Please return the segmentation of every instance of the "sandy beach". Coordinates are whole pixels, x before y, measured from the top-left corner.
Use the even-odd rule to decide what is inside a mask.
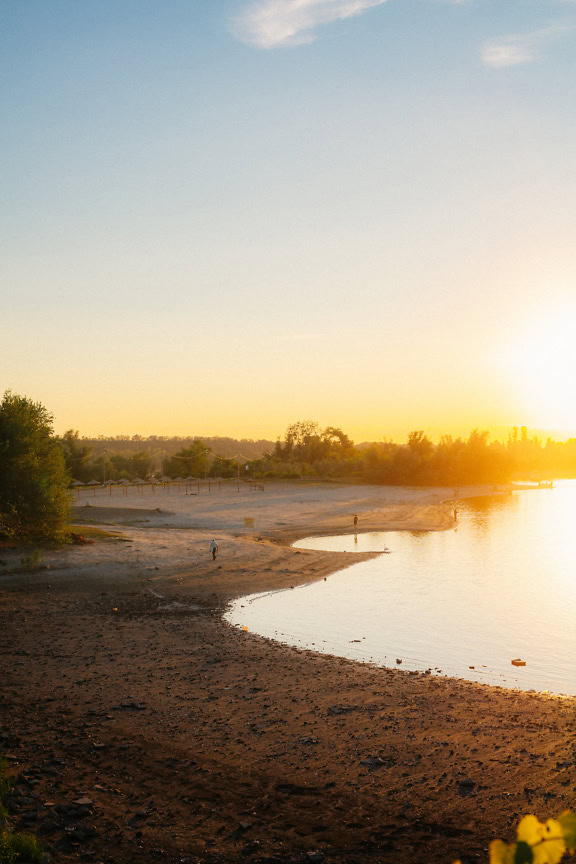
[[[321,484],[271,483],[261,492],[232,484],[169,492],[82,496],[76,503],[73,520],[78,534],[96,526],[117,535],[44,553],[36,569],[20,571],[21,550],[0,549],[0,743],[17,781],[10,811],[18,826],[38,833],[55,861],[120,862],[324,862],[442,862],[487,860],[487,843],[496,835],[512,839],[513,826],[525,811],[545,817],[574,806],[576,745],[573,701],[366,665],[283,646],[228,626],[220,617],[231,599],[250,593],[297,585],[327,576],[363,557],[290,548],[290,542],[310,534],[351,532],[353,513],[359,514],[359,530],[443,530],[452,526],[451,490]],[[214,563],[207,549],[212,536],[219,542],[220,555]],[[459,489],[461,497],[492,490]]]

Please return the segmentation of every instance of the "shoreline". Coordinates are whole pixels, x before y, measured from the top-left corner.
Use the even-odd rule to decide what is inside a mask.
[[[568,699],[387,668],[296,648],[236,629],[221,618],[222,608],[235,597],[314,581],[341,568],[343,553],[322,553],[283,546],[289,532],[322,533],[331,521],[335,533],[344,533],[351,511],[371,530],[387,511],[390,530],[421,530],[425,520],[438,527],[448,516],[445,490],[365,489],[362,507],[355,492],[314,487],[274,491],[258,504],[257,536],[248,540],[238,525],[252,499],[208,501],[189,518],[191,502],[160,514],[142,506],[116,516],[116,525],[131,541],[70,548],[54,555],[47,572],[0,578],[0,654],[4,686],[0,692],[0,746],[11,758],[12,771],[37,782],[18,784],[13,816],[47,841],[57,861],[154,862],[218,863],[238,860],[300,864],[319,851],[327,864],[366,862],[438,862],[487,860],[486,846],[493,837],[509,838],[522,812],[551,816],[573,805],[576,726]],[[81,820],[62,811],[83,796],[91,801]],[[208,561],[207,538],[213,531],[222,549],[216,562]],[[91,824],[96,834],[73,833],[78,824]]]

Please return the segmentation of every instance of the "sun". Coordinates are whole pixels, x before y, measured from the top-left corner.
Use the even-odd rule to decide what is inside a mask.
[[[516,337],[506,353],[505,364],[508,379],[519,406],[524,413],[523,424],[539,428],[553,429],[564,432],[568,436],[576,436],[576,304],[555,315],[545,314],[537,325],[533,324],[523,332],[520,338]]]

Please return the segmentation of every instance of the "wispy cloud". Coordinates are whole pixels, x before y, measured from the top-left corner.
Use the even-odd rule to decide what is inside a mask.
[[[295,45],[313,42],[316,37],[316,29],[322,25],[359,15],[368,9],[382,5],[388,0],[259,0],[251,3],[233,22],[232,29],[236,36],[243,41],[261,48],[268,49],[283,45]]]
[[[495,39],[485,44],[482,53],[482,59],[485,65],[495,68],[502,68],[531,63],[539,59],[542,47],[572,28],[565,25],[553,25],[546,28],[526,33],[517,34]]]

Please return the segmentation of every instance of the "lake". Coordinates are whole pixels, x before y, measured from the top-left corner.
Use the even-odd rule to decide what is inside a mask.
[[[324,580],[290,590],[253,595],[234,602],[226,615],[230,623],[284,643],[374,664],[446,675],[507,687],[576,695],[576,481],[561,481],[552,489],[517,491],[508,496],[470,499],[458,503],[458,520],[453,530],[438,532],[376,532],[353,535],[307,538],[294,546],[343,552],[343,569]],[[375,551],[383,553],[368,561],[353,562],[354,552]],[[526,667],[511,666],[514,657],[526,661]]]

